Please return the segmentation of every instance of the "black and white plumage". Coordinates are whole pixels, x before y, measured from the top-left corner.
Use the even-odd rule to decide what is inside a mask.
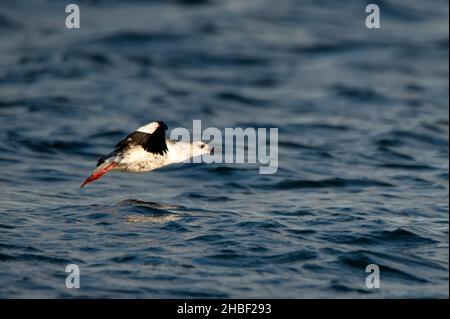
[[[100,158],[97,163],[97,167],[94,171],[84,182],[81,186],[82,187],[91,182],[100,178],[101,176],[110,171],[133,172],[144,172],[153,170],[168,165],[185,161],[192,157],[213,153],[214,149],[207,144],[201,141],[187,142],[177,142],[166,138],[167,125],[161,121],[156,121],[140,127],[115,145],[114,151],[107,155]]]

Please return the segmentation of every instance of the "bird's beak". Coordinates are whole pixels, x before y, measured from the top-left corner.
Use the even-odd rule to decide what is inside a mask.
[[[94,173],[92,174],[87,178],[85,180],[80,187],[81,188],[82,188],[87,184],[99,178],[98,176],[97,178],[95,173]]]
[[[80,187],[81,188],[82,188],[87,184],[92,182],[98,179],[103,175],[117,166],[117,163],[112,163],[103,168],[95,170],[82,184]]]

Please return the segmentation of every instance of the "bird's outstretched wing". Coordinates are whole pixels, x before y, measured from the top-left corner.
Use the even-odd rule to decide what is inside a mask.
[[[165,133],[168,127],[164,122],[160,121],[156,122],[153,122],[133,132],[115,146],[116,150],[131,146],[138,145],[142,146],[146,151],[154,154],[163,155],[168,151],[167,147]],[[154,126],[154,128],[149,131],[144,128],[150,126]]]
[[[168,150],[166,142],[165,132],[168,128],[164,122],[160,121],[156,121],[146,125],[139,128],[135,131],[131,133],[125,138],[115,145],[115,152],[121,151],[129,147],[140,145],[146,151],[153,154],[160,155],[164,155]],[[98,160],[97,166],[101,165],[105,161],[104,156]]]

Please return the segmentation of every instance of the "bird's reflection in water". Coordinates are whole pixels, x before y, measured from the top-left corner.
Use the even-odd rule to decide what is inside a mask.
[[[166,216],[148,216],[135,214],[133,215],[127,215],[126,217],[127,223],[131,223],[129,224],[136,223],[164,223],[177,220],[181,218],[175,214]]]
[[[184,207],[179,205],[175,205],[163,203],[159,203],[147,201],[144,201],[136,199],[126,199],[121,201],[116,205],[118,206],[122,206],[146,208],[159,210],[176,209],[183,209]]]
[[[118,210],[127,213],[125,217],[128,223],[164,223],[177,220],[181,218],[180,214],[175,211],[180,210],[184,208],[182,206],[138,200],[136,199],[127,199],[121,201],[115,205]]]

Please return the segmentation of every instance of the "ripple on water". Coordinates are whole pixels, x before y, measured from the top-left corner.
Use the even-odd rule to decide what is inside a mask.
[[[296,180],[290,179],[285,179],[280,182],[275,183],[271,184],[262,184],[253,186],[257,188],[279,190],[283,190],[315,188],[347,188],[384,187],[393,187],[392,183],[366,178],[356,179],[334,178],[328,178],[330,179],[314,180],[306,180],[300,179]]]
[[[436,241],[430,238],[424,237],[407,230],[400,228],[392,230],[387,230],[373,231],[364,235],[358,234],[342,234],[336,233],[323,235],[322,238],[327,240],[331,240],[335,243],[353,245],[358,245],[368,247],[380,246],[385,247],[393,246],[406,248],[407,247],[421,247],[422,245],[435,243]]]
[[[429,282],[430,278],[428,271],[433,271],[439,270],[440,272],[446,270],[446,268],[434,263],[430,263],[417,256],[410,255],[400,251],[397,251],[394,259],[392,253],[384,253],[367,250],[355,250],[350,252],[340,253],[338,255],[339,263],[359,271],[364,270],[367,265],[372,264],[379,265],[381,274],[382,272],[386,278],[396,281],[408,281],[418,283],[425,283]],[[428,270],[423,269],[424,265]],[[422,269],[419,271],[416,269]]]
[[[204,264],[222,267],[256,267],[264,265],[279,264],[293,264],[293,263],[311,260],[317,257],[317,253],[316,252],[305,249],[290,251],[278,254],[270,255],[262,254],[264,255],[246,254],[240,253],[230,250],[222,249],[220,253],[205,256],[196,260],[200,264]],[[258,249],[257,251],[267,251],[263,249]],[[249,251],[256,252],[253,249]]]

